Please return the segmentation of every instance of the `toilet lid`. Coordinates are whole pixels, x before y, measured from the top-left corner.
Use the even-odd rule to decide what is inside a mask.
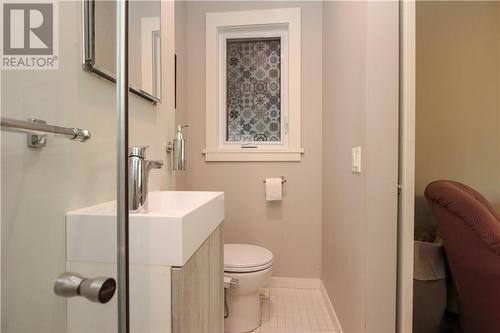
[[[224,270],[227,272],[249,272],[263,270],[271,266],[273,262],[273,254],[265,248],[259,246],[244,244],[224,244]]]

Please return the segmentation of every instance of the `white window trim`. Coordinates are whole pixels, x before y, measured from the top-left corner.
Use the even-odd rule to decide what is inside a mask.
[[[300,161],[303,150],[301,146],[301,37],[300,8],[279,9],[212,13],[206,13],[206,147],[203,151],[206,161]],[[283,142],[250,142],[250,146],[256,146],[256,148],[242,148],[240,143],[226,142],[226,109],[225,69],[226,63],[225,40],[234,36],[243,37],[282,37],[282,46],[289,50],[283,52],[281,57],[282,75],[281,100],[282,104],[281,123],[281,127]]]

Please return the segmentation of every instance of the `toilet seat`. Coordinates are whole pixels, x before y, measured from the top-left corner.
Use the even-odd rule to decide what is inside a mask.
[[[234,273],[244,273],[264,270],[272,266],[273,262],[273,254],[268,250],[262,247],[253,245],[243,244],[224,244],[224,271]]]

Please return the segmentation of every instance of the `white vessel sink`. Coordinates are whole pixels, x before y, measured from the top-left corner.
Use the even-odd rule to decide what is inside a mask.
[[[157,191],[148,193],[148,213],[130,213],[129,227],[130,249],[130,263],[175,266],[183,266],[191,256],[224,219],[224,192],[164,191]],[[117,242],[116,221],[116,201],[113,201],[69,212],[66,216],[66,223],[67,261],[93,262],[104,263],[116,263],[117,254],[116,247]]]

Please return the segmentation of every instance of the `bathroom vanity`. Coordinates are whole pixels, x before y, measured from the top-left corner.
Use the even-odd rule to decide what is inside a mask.
[[[224,304],[222,223],[224,219],[224,194],[220,192],[157,191],[149,193],[147,212],[130,215],[129,229],[130,245],[130,323],[132,332],[223,332],[223,310]],[[116,277],[116,202],[109,202],[66,213],[67,270],[87,276]],[[68,332],[116,332],[116,296],[107,304],[92,303],[80,297],[69,298],[67,304]]]
[[[224,331],[224,315],[223,256],[222,226],[219,226],[188,261],[183,267],[172,267],[172,333],[191,332],[204,332],[211,333]]]

